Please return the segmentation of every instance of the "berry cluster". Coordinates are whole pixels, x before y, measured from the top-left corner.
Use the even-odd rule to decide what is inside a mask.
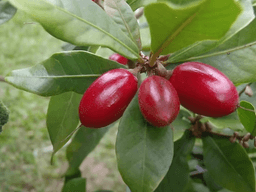
[[[222,72],[211,66],[203,63],[195,62],[188,62],[177,66],[171,73],[165,71],[164,75],[152,74],[152,71],[145,69],[147,67],[140,67],[140,72],[147,71],[149,75],[140,85],[138,93],[139,106],[142,114],[149,123],[157,127],[161,127],[166,126],[173,122],[178,115],[180,108],[180,104],[195,113],[206,116],[215,117],[225,116],[235,111],[239,102],[239,96],[235,86]],[[92,128],[99,128],[107,126],[120,118],[136,93],[138,85],[138,80],[133,73],[125,69],[114,69],[105,73],[96,80],[86,91],[80,103],[79,110],[80,121],[84,126]],[[128,63],[129,60],[118,54],[113,54],[108,58],[125,65]]]

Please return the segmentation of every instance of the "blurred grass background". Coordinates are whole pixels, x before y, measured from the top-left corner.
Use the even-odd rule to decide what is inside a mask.
[[[47,191],[52,192],[61,191],[64,180],[61,175],[66,171],[67,164],[65,153],[65,148],[60,150],[55,156],[54,161],[54,165],[50,165],[51,149],[51,145],[48,133],[46,127],[46,115],[49,98],[42,97],[19,90],[5,83],[0,82],[0,98],[10,110],[10,118],[8,123],[3,127],[3,131],[0,135],[0,192],[24,192],[29,191],[43,192]],[[29,67],[38,63],[50,57],[53,53],[62,51],[61,47],[63,42],[51,36],[38,24],[33,22],[28,16],[23,13],[18,11],[13,19],[0,26],[0,75],[6,76],[12,70]],[[87,188],[89,192],[100,189],[106,189],[120,192],[125,191],[125,186],[117,170],[114,146],[117,128],[113,127],[96,148],[82,164],[81,169],[83,176],[87,178]]]

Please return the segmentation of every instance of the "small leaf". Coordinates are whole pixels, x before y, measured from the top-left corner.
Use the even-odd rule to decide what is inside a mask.
[[[158,1],[156,0],[127,0],[126,2],[131,6],[132,10],[135,10],[140,7],[143,7],[151,3],[156,2]]]
[[[52,156],[62,147],[63,147],[70,138],[73,135],[69,135],[77,128],[79,122],[78,109],[79,104],[82,97],[82,95],[72,92],[68,92],[55,96],[51,97],[48,108],[46,123],[49,134],[53,147],[53,152]]]
[[[7,81],[11,84],[16,87],[39,95],[46,96],[51,96],[60,94],[65,92],[72,91],[77,92],[75,93],[83,94],[85,91],[91,84],[94,81],[103,73],[116,68],[125,68],[127,67],[118,63],[101,57],[86,51],[71,51],[69,52],[57,53],[53,55],[48,59],[39,64],[29,68],[21,69],[12,71],[5,79]]]
[[[132,191],[140,192],[145,191],[150,192],[154,191],[166,174],[171,164],[173,156],[173,136],[172,129],[168,126],[161,128],[157,128],[152,126],[146,122],[141,113],[139,107],[137,94],[126,110],[120,122],[117,136],[116,147],[116,151],[118,166],[118,168],[124,181]]]
[[[0,1],[0,25],[6,22],[12,18],[15,14],[17,9],[10,4],[9,2],[5,1]]]
[[[72,175],[76,173],[79,168],[80,165],[85,158],[97,145],[101,139],[113,124],[103,128],[97,129],[90,129],[85,127],[81,127],[72,140],[66,151],[66,155],[69,163],[69,167],[67,171],[66,170],[66,175]]]
[[[237,107],[239,108],[237,109],[239,118],[245,129],[249,132],[254,136],[256,136],[256,119],[255,112],[245,110],[247,109],[252,110],[254,111],[255,110],[253,105],[250,103],[246,101],[241,101],[240,104],[240,106],[244,108]],[[244,109],[245,107],[246,109]]]
[[[8,122],[9,118],[9,111],[5,105],[4,105],[2,101],[0,101],[0,134],[2,131],[2,126],[6,124]]]
[[[55,37],[78,46],[86,46],[95,45],[107,47],[119,53],[127,58],[134,60],[139,58],[139,50],[135,43],[125,35],[112,19],[107,15],[105,11],[92,1],[87,0],[83,1],[79,0],[72,0],[72,4],[69,0],[60,0],[56,1],[48,0],[10,0],[11,3],[19,9],[25,12],[42,25],[46,31]]]
[[[174,191],[183,191],[187,184],[189,180],[189,168],[187,160],[187,157],[191,152],[193,148],[195,142],[195,138],[191,133],[191,132],[187,130],[184,134],[182,138],[178,140],[174,143],[174,155],[172,163],[166,175],[160,184],[155,191],[155,192]]]
[[[77,178],[73,179],[69,181],[66,183],[65,184],[63,187],[62,192],[86,192],[86,179],[84,178]]]
[[[134,42],[141,50],[141,44],[139,27],[138,23],[133,12],[131,8],[125,1],[126,0],[105,0],[104,3],[104,8],[106,12],[115,22],[128,37],[130,37],[130,39],[134,41]]]
[[[231,143],[228,139],[216,137],[205,136],[201,139],[203,139],[203,151],[204,161],[205,165],[211,176],[217,183],[223,187],[235,192],[239,192],[243,191],[250,192],[255,192],[255,174],[253,165],[246,152],[237,142]]]
[[[212,1],[206,0],[204,1],[197,1],[187,5],[179,5],[163,3],[153,3],[145,7],[145,14],[150,28],[152,41],[151,50],[152,48],[153,53],[166,54],[174,52],[198,41],[209,40],[218,40],[222,38],[237,18],[242,11],[242,10],[239,4],[233,0],[226,0],[224,5],[223,0],[218,0]]]

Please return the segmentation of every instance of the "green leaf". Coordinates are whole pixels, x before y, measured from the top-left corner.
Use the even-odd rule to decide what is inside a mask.
[[[187,157],[191,152],[193,148],[195,142],[195,138],[191,133],[191,132],[187,130],[184,134],[182,138],[178,140],[174,143],[174,155],[172,163],[166,175],[160,184],[155,191],[155,192],[174,191],[178,191],[182,192],[186,186],[189,180],[189,168],[187,160]]]
[[[72,140],[66,151],[66,155],[69,163],[69,167],[65,174],[68,175],[72,175],[76,173],[79,168],[80,165],[84,159],[97,145],[101,139],[113,124],[103,128],[97,129],[90,129],[85,127],[81,127]]]
[[[140,7],[143,7],[149,4],[158,1],[156,0],[126,0],[126,1],[130,6],[132,9],[133,10],[135,10]]]
[[[222,117],[219,118],[205,117],[201,120],[204,121],[208,121],[212,124],[217,128],[220,129],[229,128],[235,131],[240,131],[244,130],[243,124],[240,121],[237,112],[237,110],[229,115]]]
[[[86,0],[87,1],[73,0],[71,4],[69,0],[60,0],[56,1],[48,0],[10,0],[11,3],[19,9],[25,12],[42,25],[45,29],[48,32],[55,37],[73,44],[80,46],[96,45],[108,47],[113,50],[130,59],[135,59],[139,58],[139,50],[135,43],[127,37],[115,23],[106,13],[105,11],[92,1]]]
[[[2,131],[2,126],[6,124],[8,122],[9,118],[9,111],[5,105],[4,105],[2,101],[0,101],[0,134]]]
[[[126,68],[126,66],[117,63],[117,62],[106,59],[85,51],[71,51],[69,52],[57,53],[53,55],[48,59],[39,64],[29,68],[21,69],[12,71],[5,79],[8,82],[14,86],[20,89],[44,96],[48,96],[57,95],[65,92],[72,91],[77,92],[75,93],[83,94],[85,91],[91,84],[94,81],[102,74],[112,69],[119,68]]]
[[[86,192],[86,179],[84,178],[77,178],[73,179],[69,181],[66,183],[65,184],[63,187],[62,192]]]
[[[255,75],[256,71],[255,64],[256,64],[254,51],[256,51],[256,37],[253,32],[256,30],[256,19],[254,19],[249,25],[231,38],[227,41],[215,49],[203,55],[192,57],[186,60],[202,62],[208,64],[218,69],[228,76],[230,80],[232,80],[234,84],[238,84],[250,82],[256,82],[256,77]],[[196,51],[196,47],[194,50]]]
[[[239,3],[241,8],[242,8],[242,12],[238,17],[237,19],[232,25],[228,32],[218,41],[209,40],[205,41],[197,42],[176,52],[172,54],[168,61],[169,63],[173,63],[182,62],[198,58],[205,57],[209,57],[209,55],[213,54],[217,54],[218,56],[218,53],[223,54],[221,50],[218,48],[223,46],[221,44],[226,45],[227,40],[229,39],[240,31],[244,28],[247,28],[249,23],[255,18],[253,9],[250,1],[239,0],[238,3]],[[233,41],[233,43],[229,44],[231,49],[238,47],[245,43],[247,40],[245,39],[253,39],[254,37],[255,36],[251,33],[246,32],[245,36],[241,35],[236,35],[237,39],[238,40],[229,40],[229,42]],[[228,48],[224,48],[225,51]]]
[[[204,163],[209,173],[215,181],[223,187],[235,192],[239,192],[243,191],[250,192],[255,192],[255,176],[254,169],[253,165],[246,152],[237,142],[231,143],[228,139],[224,138],[206,136],[202,138],[203,140],[203,149]]]
[[[141,49],[141,44],[139,27],[138,23],[133,12],[131,8],[125,1],[126,0],[105,0],[104,3],[104,8],[106,12],[116,23],[127,36],[131,38],[130,39],[134,41],[134,43],[139,47],[137,48]]]
[[[148,5],[145,9],[145,15],[150,27],[152,42],[151,48],[153,53],[166,54],[174,52],[198,41],[209,40],[218,40],[222,38],[237,18],[242,10],[239,4],[233,0],[226,0],[224,5],[223,0],[203,0],[205,1],[195,2],[188,5],[183,5],[177,6],[170,3],[156,3]]]
[[[249,110],[255,110],[253,105],[250,103],[245,101],[241,101],[240,104],[240,106],[244,108],[238,107],[237,112],[238,110],[238,115],[241,123],[243,124],[244,128],[254,136],[256,136],[256,119],[255,112],[245,110],[245,109],[242,108],[251,109]]]
[[[52,156],[61,148],[65,145],[72,135],[71,133],[77,128],[79,121],[78,108],[82,95],[72,92],[68,92],[55,96],[51,97],[48,108],[46,123],[49,134],[53,147],[53,152]]]
[[[119,171],[124,181],[132,191],[140,192],[145,191],[149,192],[154,191],[166,174],[171,164],[173,156],[173,135],[172,130],[169,126],[161,128],[157,128],[152,126],[146,122],[141,113],[139,107],[137,94],[126,110],[120,122],[117,136],[116,147],[116,153]]]
[[[8,2],[4,1],[0,1],[0,25],[6,22],[12,18],[15,14],[17,9],[14,7]]]
[[[174,141],[175,141],[181,138],[184,133],[185,130],[191,127],[191,125],[190,121],[186,118],[192,115],[186,110],[186,109],[181,106],[180,111],[177,117],[172,123],[171,125],[173,129],[174,135]]]

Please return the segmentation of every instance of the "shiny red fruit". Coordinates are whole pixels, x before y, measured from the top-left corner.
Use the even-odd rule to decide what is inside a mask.
[[[128,59],[116,53],[112,54],[109,58],[109,59],[117,62],[124,65],[127,65],[128,61]]]
[[[203,63],[195,62],[188,62],[180,65],[175,68],[172,75],[170,79],[171,84],[174,86],[179,96],[180,101],[183,106],[188,109],[198,114],[213,117],[220,117],[225,116],[235,111],[239,102],[239,96],[235,86],[224,74],[217,69],[209,65]]]
[[[176,91],[169,81],[162,77],[158,76],[150,76],[144,80],[140,86],[139,91],[138,97],[140,109],[144,117],[148,122],[157,127],[167,126],[176,118],[179,112],[180,106],[178,95]]]
[[[94,128],[99,128],[104,127],[110,124],[119,119],[130,102],[136,93],[137,89],[137,78],[133,74],[128,71],[124,69],[115,69],[107,72],[102,75],[92,83],[90,87],[87,89],[82,98],[79,107],[79,114],[80,120],[83,125],[87,127]]]

